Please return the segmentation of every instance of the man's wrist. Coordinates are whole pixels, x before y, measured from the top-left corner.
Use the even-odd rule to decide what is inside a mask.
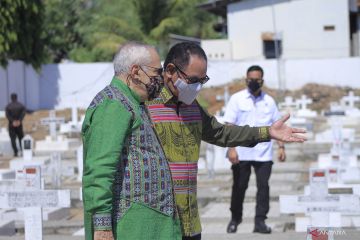
[[[95,231],[100,230],[112,230],[112,223],[111,214],[109,213],[98,213],[93,215],[93,223],[94,229]]]
[[[278,148],[281,149],[285,149],[285,146],[283,145],[279,145]]]
[[[259,134],[259,142],[269,142],[271,140],[270,131],[270,127],[260,127],[258,128]]]

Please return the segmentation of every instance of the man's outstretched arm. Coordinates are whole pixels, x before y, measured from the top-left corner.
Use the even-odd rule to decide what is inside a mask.
[[[290,117],[289,113],[274,123],[270,126],[256,127],[251,127],[247,125],[243,126],[225,125],[218,122],[215,117],[209,114],[200,106],[199,106],[202,117],[203,124],[202,131],[202,140],[203,140],[209,143],[224,147],[234,147],[236,146],[253,147],[258,143],[263,142],[267,142],[273,139],[287,143],[296,142],[303,142],[307,139],[300,134],[306,133],[306,131],[302,129],[292,128],[286,125],[285,123]]]

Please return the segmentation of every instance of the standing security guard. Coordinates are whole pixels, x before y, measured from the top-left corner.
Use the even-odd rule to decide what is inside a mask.
[[[6,107],[6,116],[9,122],[9,133],[11,140],[12,147],[14,152],[14,157],[18,156],[18,151],[16,143],[16,138],[20,139],[19,140],[20,148],[22,148],[21,143],[21,141],[24,136],[23,127],[22,122],[24,118],[26,113],[26,109],[24,105],[17,101],[17,94],[13,93],[11,95],[11,103],[9,103]]]

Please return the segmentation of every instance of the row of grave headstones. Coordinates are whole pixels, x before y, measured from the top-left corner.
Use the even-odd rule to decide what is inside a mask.
[[[59,208],[70,208],[70,190],[45,190],[41,173],[41,167],[38,165],[29,165],[31,164],[24,166],[22,170],[18,170],[16,174],[16,178],[11,180],[4,180],[0,181],[0,208],[5,209],[15,209],[21,212],[24,218],[25,240],[39,240],[43,239],[42,229],[43,215],[43,208],[48,208],[57,210]],[[5,234],[9,235],[15,233],[14,219],[8,219],[0,221],[3,226],[0,225],[0,234],[2,227],[5,227]],[[13,231],[11,231],[11,226],[13,226]]]
[[[355,191],[351,188],[346,188],[344,186],[332,187],[332,191],[329,192],[329,179],[334,178],[334,175],[336,175],[337,169],[314,169],[310,169],[310,185],[306,190],[303,195],[280,195],[280,212],[286,214],[297,214],[301,213],[306,215],[303,217],[297,217],[295,221],[295,230],[299,232],[305,232],[309,226],[316,227],[360,227],[360,197],[357,187]],[[345,189],[349,189],[351,191],[344,191]]]
[[[294,100],[291,96],[286,96],[284,102],[279,104],[279,107],[282,111],[294,113],[296,117],[312,118],[317,116],[316,112],[309,109],[308,105],[312,103],[313,101],[302,94],[302,98]],[[330,105],[330,110],[324,112],[325,115],[329,115],[333,114],[351,116],[356,117],[360,117],[360,110],[356,107],[356,103],[360,103],[360,97],[355,95],[353,91],[350,91],[348,95],[341,98],[340,103],[332,102]]]
[[[303,128],[307,130],[307,138],[312,140],[315,136],[315,144],[330,143],[333,141],[333,136],[335,130],[347,141],[353,141],[355,134],[355,129],[344,128],[340,125],[338,125],[330,118],[331,129],[315,135],[313,132],[314,117],[318,114],[307,107],[313,101],[304,95],[299,99],[295,100],[289,96],[285,98],[285,102],[279,104],[280,109],[284,110],[283,112],[290,112],[294,111],[289,121],[290,125],[297,128]],[[229,169],[231,165],[226,158],[226,149],[224,148],[209,144],[203,143],[206,147],[204,156],[199,160],[199,169],[203,169],[207,171],[210,177],[214,176],[216,170]],[[356,97],[353,92],[350,92],[348,96],[343,97],[341,102],[350,108],[355,108],[355,103],[359,101],[360,97]],[[217,100],[223,100],[226,106],[229,99],[229,93],[227,88],[225,87],[224,96],[217,96]],[[222,116],[226,108],[223,108],[216,116],[219,122],[222,122]]]
[[[47,209],[42,213],[41,218],[49,219],[50,214],[54,214],[62,219],[70,211],[64,207],[69,207],[69,204],[65,206],[63,203],[68,198],[70,203],[70,194],[68,189],[66,194],[61,190],[61,181],[64,176],[75,177],[75,168],[71,165],[66,165],[62,164],[61,155],[59,152],[54,152],[50,156],[33,156],[33,139],[28,135],[23,138],[23,157],[10,160],[10,169],[0,169],[0,208],[8,208],[10,209],[0,211],[0,235],[4,234],[8,235],[14,232],[14,220],[25,219],[25,239],[40,239],[41,229],[39,207],[46,207],[52,209]],[[44,205],[38,206],[36,211],[34,210],[24,211],[21,204],[15,205],[9,205],[9,199],[17,199],[21,197],[30,202],[36,201]],[[30,178],[35,181],[35,174],[37,179],[42,179],[41,184],[36,186],[36,191],[40,194],[24,192],[30,190],[34,188],[25,188],[23,178],[28,182]],[[82,171],[82,145],[77,150],[78,175],[76,180],[81,181]],[[60,201],[59,205],[49,205],[41,202],[49,197],[51,197],[51,202],[56,203]],[[50,183],[52,190],[45,190],[43,195],[39,189],[43,190],[46,182]],[[29,228],[30,224],[38,224],[36,230]],[[30,166],[34,175],[29,175],[28,167]],[[23,168],[26,175],[24,178],[20,173]],[[17,193],[13,195],[12,191],[20,191],[22,195]],[[53,192],[58,190],[57,195]],[[1,219],[6,219],[6,221],[1,221]],[[28,212],[33,214],[29,216]],[[25,208],[33,206],[30,205]]]
[[[79,133],[81,132],[82,124],[85,118],[85,115],[82,115],[80,121],[78,119],[78,111],[77,107],[73,106],[71,109],[72,117],[70,122],[66,123],[62,123],[60,126],[60,133],[64,134],[69,133]]]
[[[78,122],[77,108],[72,108],[72,121],[66,124],[63,118],[56,117],[55,111],[49,111],[49,117],[41,120],[41,125],[49,125],[49,134],[45,140],[34,142],[31,136],[25,136],[22,141],[22,157],[15,158],[10,161],[8,169],[0,169],[0,235],[11,235],[15,233],[15,225],[14,221],[20,220],[24,220],[25,224],[25,239],[42,239],[42,220],[59,219],[69,216],[70,198],[70,190],[60,190],[63,177],[70,177],[76,181],[81,181],[83,164],[82,155],[82,147],[78,138],[70,139],[63,135],[59,135],[57,131],[59,125],[60,134],[74,133],[80,133],[83,118]],[[11,145],[8,133],[6,129],[1,129],[0,134],[0,154],[11,155],[12,153]],[[60,156],[71,151],[76,153],[78,174],[76,178],[75,167],[70,161],[63,161]],[[44,186],[51,186],[51,190],[44,190]],[[33,185],[28,185],[31,177]],[[42,179],[39,181],[33,179],[35,179]]]
[[[72,120],[66,124],[63,117],[56,117],[56,112],[52,110],[49,113],[49,117],[41,119],[41,124],[49,127],[49,133],[44,140],[37,141],[35,145],[36,146],[35,151],[39,154],[46,154],[50,153],[54,151],[66,151],[73,150],[80,145],[79,139],[75,138],[67,138],[64,134],[80,133],[83,120],[84,120],[84,115],[79,122],[77,108],[73,106],[72,111]],[[11,146],[9,134],[6,128],[0,128],[0,156],[3,155],[11,156],[13,152]],[[60,134],[58,134],[57,127],[60,126],[59,131]]]
[[[296,117],[301,118],[312,118],[317,116],[316,112],[309,109],[308,110],[308,105],[312,103],[312,100],[308,98],[304,95],[299,99],[295,100],[290,96],[285,97],[285,101],[279,104],[279,109],[284,112],[288,112],[293,113]]]
[[[56,117],[55,111],[50,111],[48,118],[41,119],[41,125],[49,125],[49,134],[44,140],[34,143],[33,139],[29,136],[25,136],[22,142],[23,149],[21,158],[16,158],[11,160],[8,169],[0,169],[0,235],[11,235],[15,233],[15,221],[24,220],[25,232],[25,239],[42,239],[42,221],[62,219],[69,215],[70,199],[70,190],[60,190],[64,176],[71,177],[76,176],[74,164],[67,164],[61,159],[61,155],[70,151],[76,151],[78,175],[74,180],[81,181],[83,164],[82,153],[82,146],[79,139],[69,139],[63,135],[59,135],[57,129],[59,127],[59,134],[80,133],[84,116],[78,122],[78,116],[77,109],[72,107],[72,121],[65,123],[64,118]],[[6,129],[1,129],[0,134],[0,154],[11,155],[12,153],[11,145],[8,133]],[[45,185],[50,185],[52,190],[44,190]],[[29,179],[33,179],[31,184],[29,184]],[[82,200],[81,193],[80,188],[80,200]]]
[[[306,231],[307,227],[360,227],[360,170],[358,162],[360,158],[360,151],[351,148],[350,143],[355,140],[354,133],[345,135],[338,118],[333,118],[332,123],[331,136],[321,136],[324,138],[330,138],[333,144],[330,153],[326,154],[319,154],[318,160],[309,171],[309,179],[310,185],[305,187],[303,196],[290,196],[286,195],[280,196],[280,209],[281,213],[292,214],[304,213],[306,217],[297,217],[295,221],[295,227],[296,231]]]
[[[36,152],[40,152],[45,153],[56,151],[68,151],[75,148],[79,146],[79,139],[75,138],[68,138],[63,135],[58,135],[57,130],[57,125],[61,124],[60,128],[60,132],[62,133],[81,132],[81,126],[82,122],[77,122],[77,109],[73,107],[72,111],[73,119],[70,123],[64,123],[64,118],[56,117],[55,111],[50,111],[48,118],[41,119],[41,125],[49,125],[49,135],[43,140],[36,142]]]
[[[16,170],[20,169],[29,164],[34,164],[38,165],[42,167],[43,173],[57,179],[57,180],[52,181],[54,187],[59,186],[59,182],[61,178],[61,175],[66,176],[75,176],[76,171],[78,174],[77,180],[81,182],[82,168],[83,170],[82,149],[82,144],[76,150],[76,168],[73,164],[69,164],[68,160],[66,165],[64,160],[62,164],[61,153],[54,151],[48,156],[34,156],[33,143],[34,141],[30,135],[26,135],[22,140],[23,150],[23,156],[12,159],[9,164],[9,169],[0,169],[0,180],[6,179],[10,176],[14,176]]]

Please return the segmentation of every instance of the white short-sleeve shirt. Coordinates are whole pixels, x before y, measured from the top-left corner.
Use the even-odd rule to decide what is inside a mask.
[[[270,96],[262,91],[260,95],[256,98],[246,89],[231,96],[230,100],[226,107],[224,118],[223,117],[224,122],[240,126],[247,125],[252,127],[265,126],[270,126],[275,121],[279,119],[280,115],[274,99]],[[243,147],[236,147],[240,162],[241,161],[272,161],[272,141],[269,142],[259,143],[253,148]]]

